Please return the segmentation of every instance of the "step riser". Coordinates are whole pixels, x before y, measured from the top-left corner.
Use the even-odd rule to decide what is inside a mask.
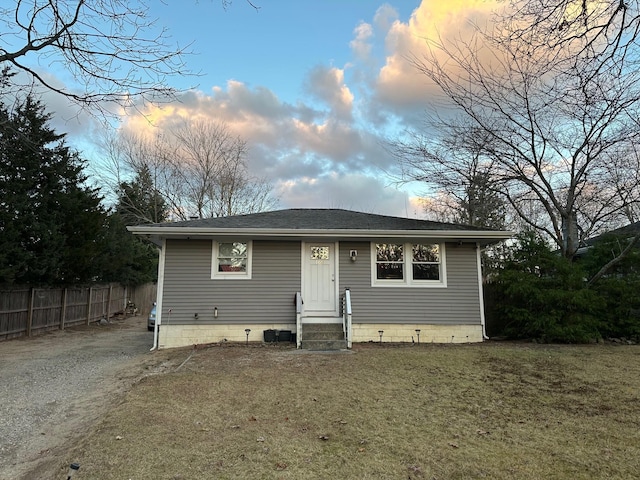
[[[303,340],[301,343],[301,348],[303,349],[315,351],[326,351],[346,349],[347,347],[345,340],[326,341],[328,340]]]
[[[335,332],[308,332],[304,331],[302,339],[307,340],[344,340],[344,335],[342,331],[337,333]]]
[[[302,327],[303,331],[308,332],[343,332],[343,324],[304,324],[303,322]]]

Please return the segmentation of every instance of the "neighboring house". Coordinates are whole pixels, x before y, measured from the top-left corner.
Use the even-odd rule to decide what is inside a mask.
[[[129,227],[134,234],[146,237],[160,246],[156,331],[153,344],[163,348],[227,341],[262,341],[265,330],[291,332],[301,348],[337,348],[368,341],[441,343],[480,342],[485,336],[480,252],[483,247],[510,237],[510,233],[454,224],[370,214],[337,209],[291,209],[263,213]],[[315,332],[337,327],[340,341],[331,344],[314,341],[328,336]]]
[[[600,242],[605,240],[614,238],[623,239],[629,239],[639,234],[640,234],[640,222],[633,222],[635,223],[630,223],[624,226],[584,240],[581,246],[576,253],[576,257],[580,257],[586,254],[591,247]]]

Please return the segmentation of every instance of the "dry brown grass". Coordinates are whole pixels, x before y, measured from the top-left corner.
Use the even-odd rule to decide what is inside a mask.
[[[364,479],[457,479],[480,478],[537,479],[637,478],[640,471],[640,346],[549,346],[490,343],[459,346],[400,346],[358,345],[348,354],[301,353],[283,348],[231,345],[163,353],[171,358],[172,372],[144,378],[60,464],[61,473],[72,460],[81,463],[78,479],[285,479],[289,478]]]

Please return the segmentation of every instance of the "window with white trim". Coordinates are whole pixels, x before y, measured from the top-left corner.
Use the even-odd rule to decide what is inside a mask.
[[[441,287],[446,286],[446,277],[444,257],[444,245],[436,243],[372,243],[372,286],[384,286]]]
[[[212,264],[212,278],[237,279],[247,279],[251,278],[251,271],[252,243],[249,241],[242,242],[226,241],[223,242],[213,241]]]

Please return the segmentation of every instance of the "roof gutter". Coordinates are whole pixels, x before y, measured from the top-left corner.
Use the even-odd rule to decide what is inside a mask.
[[[147,236],[192,238],[197,237],[255,237],[294,238],[304,237],[333,238],[337,237],[350,238],[376,237],[381,238],[413,238],[418,237],[447,238],[459,240],[474,240],[481,239],[498,241],[513,237],[513,232],[506,231],[480,230],[476,231],[470,230],[377,230],[355,229],[277,229],[255,228],[233,228],[173,227],[143,226],[128,226],[127,230],[137,235]]]

